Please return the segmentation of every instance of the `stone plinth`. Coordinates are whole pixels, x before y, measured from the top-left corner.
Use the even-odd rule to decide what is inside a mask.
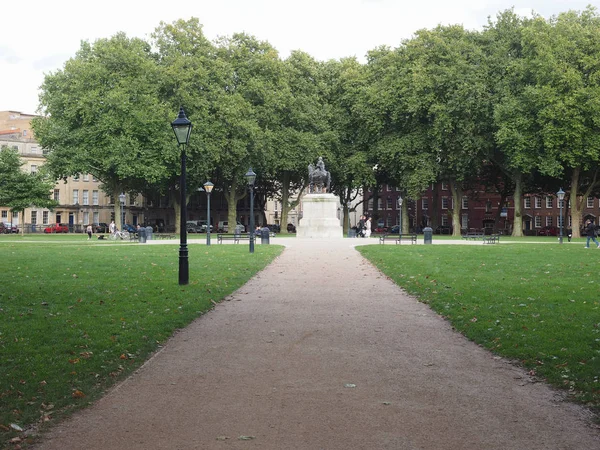
[[[329,193],[324,193],[320,194],[308,194],[304,196],[302,200],[303,210],[303,215],[297,228],[296,234],[297,238],[330,238],[339,239],[343,238],[343,229],[337,216],[337,197]]]

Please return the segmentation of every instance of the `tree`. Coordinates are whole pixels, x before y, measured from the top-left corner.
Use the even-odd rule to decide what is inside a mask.
[[[12,212],[20,212],[22,217],[25,209],[32,206],[52,209],[58,204],[50,198],[50,194],[54,186],[54,182],[46,176],[43,171],[35,173],[27,173],[21,170],[23,163],[18,154],[18,152],[3,146],[0,150],[0,205],[9,207]],[[21,226],[21,233],[25,231]]]

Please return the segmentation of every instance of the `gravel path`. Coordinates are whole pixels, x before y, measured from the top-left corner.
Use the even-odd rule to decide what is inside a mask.
[[[524,372],[465,339],[434,313],[402,291],[361,257],[352,244],[365,242],[344,239],[339,241],[293,240],[278,259],[211,312],[174,336],[165,347],[136,373],[93,406],[51,430],[37,449],[259,449],[263,450],[304,449],[395,449],[501,450],[600,449],[600,432],[588,425],[584,410],[560,400],[560,396],[542,383],[534,383]]]

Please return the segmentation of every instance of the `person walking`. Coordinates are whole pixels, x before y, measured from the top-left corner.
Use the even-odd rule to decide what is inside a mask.
[[[88,240],[91,240],[92,238],[93,229],[91,224],[89,224],[86,229],[86,232],[88,236]]]
[[[357,237],[365,237],[364,231],[365,225],[365,216],[361,214],[360,219],[357,225]]]
[[[590,240],[591,240],[596,244],[597,248],[599,248],[600,250],[600,243],[597,241],[596,236],[596,228],[593,221],[589,218],[586,222],[585,230],[587,237],[585,248],[589,248]]]
[[[109,228],[110,234],[114,234],[116,231],[116,225],[114,221],[114,220],[109,224]]]

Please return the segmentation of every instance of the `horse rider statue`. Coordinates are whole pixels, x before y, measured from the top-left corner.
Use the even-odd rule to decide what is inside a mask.
[[[309,193],[325,193],[330,191],[330,187],[331,179],[330,172],[325,169],[324,163],[322,157],[319,157],[316,167],[311,163],[308,167],[309,177]]]

